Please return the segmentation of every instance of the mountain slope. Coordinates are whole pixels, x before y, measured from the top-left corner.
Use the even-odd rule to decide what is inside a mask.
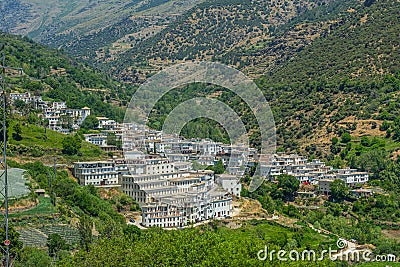
[[[14,77],[13,73],[9,73],[8,78],[8,90],[16,92],[22,92],[29,91],[35,95],[41,95],[50,100],[59,101],[66,101],[68,106],[72,108],[81,108],[88,105],[96,115],[108,116],[119,121],[123,119],[124,113],[123,109],[117,106],[122,105],[130,96],[132,89],[130,86],[122,85],[90,67],[84,65],[73,60],[64,53],[49,48],[35,43],[29,39],[8,35],[0,32],[0,44],[5,44],[6,65],[22,68],[24,73],[22,77],[18,76]]]
[[[17,0],[13,1],[0,1],[0,13],[5,15],[1,19],[0,30],[21,35],[28,36],[38,42],[57,48],[63,48],[75,56],[89,60],[102,56],[103,52],[117,48],[118,52],[129,49],[132,44],[125,45],[127,40],[135,39],[135,34],[146,38],[153,35],[174,20],[176,16],[189,9],[202,0],[123,0],[99,1],[87,0],[81,1],[43,0]]]
[[[270,81],[286,83],[293,82],[301,83],[307,80],[338,80],[346,78],[359,78],[364,77],[368,78],[381,77],[387,74],[394,74],[400,68],[400,63],[398,59],[400,55],[399,39],[400,25],[400,1],[378,1],[370,7],[362,6],[357,9],[351,10],[351,16],[341,25],[327,35],[317,39],[285,64],[282,68],[275,68],[270,76]]]
[[[198,5],[180,17],[166,28],[154,36],[142,42],[117,58],[110,65],[115,70],[122,71],[119,77],[135,82],[142,79],[151,72],[145,70],[144,76],[139,73],[134,75],[130,72],[131,67],[141,69],[145,67],[155,70],[163,66],[183,61],[198,60],[215,60],[221,55],[237,47],[263,40],[269,37],[272,28],[286,23],[291,19],[303,13],[320,5],[324,5],[334,0],[306,1],[263,1],[255,0],[237,1],[216,0],[204,2]],[[236,61],[234,65],[240,64]]]
[[[351,133],[358,142],[362,136],[377,136],[389,138],[389,142],[397,142],[396,132],[400,129],[400,112],[398,94],[400,87],[398,44],[400,2],[383,0],[366,7],[363,3],[355,3],[352,10],[342,6],[346,12],[341,15],[337,24],[329,26],[324,34],[315,38],[312,42],[297,51],[293,51],[289,57],[284,56],[279,63],[269,69],[268,74],[256,80],[272,108],[277,126],[278,144],[280,148],[289,151],[298,151],[319,156],[331,156],[340,154],[340,149],[331,149],[331,138],[340,136],[344,132]],[[250,111],[240,104],[240,99],[220,88],[210,87],[206,91],[202,86],[196,90],[188,86],[189,90],[174,91],[170,97],[165,97],[158,109],[165,111],[150,121],[160,122],[179,101],[192,97],[208,95],[217,98],[233,107],[246,123],[248,131],[257,132],[256,122]],[[318,23],[323,20],[328,21],[337,16],[329,11],[319,20],[299,20],[276,30],[276,33],[284,35],[300,25]],[[260,48],[260,53],[248,56],[262,59],[264,50],[272,53],[277,44]],[[249,65],[253,62],[244,62],[244,69],[248,66],[261,69],[257,64]],[[351,148],[342,150],[344,159]],[[253,145],[257,145],[257,136],[251,138]],[[361,74],[357,70],[364,70]]]
[[[319,155],[330,155],[331,138],[348,131],[357,138],[364,135],[387,136],[395,139],[396,123],[399,111],[396,103],[399,89],[398,62],[398,42],[400,2],[387,0],[362,2],[353,0],[339,1],[330,1],[319,6],[304,2],[281,3],[273,8],[267,8],[267,3],[257,1],[249,2],[226,2],[219,0],[198,5],[165,29],[144,41],[140,41],[129,51],[121,55],[104,56],[110,61],[111,72],[119,74],[119,79],[137,83],[164,65],[194,59],[213,59],[237,66],[253,75],[267,74],[256,80],[272,107],[277,124],[279,146],[290,151],[298,149]],[[164,112],[155,115],[150,121],[159,126],[165,116],[180,100],[201,95],[205,92],[213,97],[220,88],[198,89],[190,87],[190,92],[185,89],[166,97],[157,107]],[[240,106],[240,100],[225,91],[219,97],[223,102],[240,107],[238,112],[247,123],[247,130],[254,132],[256,123],[248,110]],[[189,136],[191,132],[198,132],[194,126],[185,130]],[[250,139],[257,146],[257,134]],[[277,13],[271,12],[278,7],[283,8]],[[190,38],[192,32],[196,35],[196,40]],[[215,128],[221,128],[215,124],[210,124]],[[118,97],[124,100],[127,95]],[[136,73],[129,68],[138,69]]]
[[[281,144],[288,148],[293,149],[298,146],[312,153],[321,153],[326,155],[331,153],[331,139],[340,135],[344,132],[348,132],[357,137],[366,136],[382,136],[397,140],[396,134],[400,112],[398,105],[398,93],[400,89],[399,52],[398,34],[399,30],[400,1],[378,1],[370,6],[361,5],[338,27],[323,37],[319,38],[279,66],[272,69],[270,73],[258,80],[272,106],[280,106],[275,108],[275,119],[280,122],[278,128],[278,134]]]

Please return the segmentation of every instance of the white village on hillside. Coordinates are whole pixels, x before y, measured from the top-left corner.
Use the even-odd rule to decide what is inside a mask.
[[[330,195],[330,185],[336,179],[342,179],[348,187],[357,187],[368,182],[368,173],[352,169],[335,169],[316,159],[310,161],[304,157],[294,154],[277,153],[273,155],[259,155],[256,150],[241,144],[228,145],[210,140],[196,139],[186,139],[182,137],[169,135],[137,124],[121,124],[105,117],[97,117],[99,133],[85,134],[85,140],[114,155],[112,160],[75,163],[73,173],[81,185],[92,185],[105,188],[118,188],[131,197],[141,206],[141,226],[149,227],[177,228],[212,219],[230,218],[233,214],[233,199],[239,198],[242,190],[241,179],[251,167],[259,166],[259,175],[274,182],[274,177],[283,174],[295,176],[301,183],[314,185],[318,189],[312,192],[297,192],[311,197],[317,194]],[[36,96],[32,97],[29,93],[10,95],[12,101],[23,101],[41,109],[43,119],[48,120],[48,128],[67,134],[72,130],[78,130],[84,119],[90,115],[90,108],[74,109],[68,108],[65,102],[47,102]],[[226,168],[225,174],[216,174],[211,170],[204,170],[205,166],[214,166],[221,162]],[[353,189],[353,195],[364,196],[375,193],[366,189]],[[109,136],[113,137],[120,145],[108,144]]]
[[[166,228],[182,227],[195,223],[212,219],[230,218],[233,213],[233,207],[232,200],[239,197],[242,187],[240,180],[249,169],[253,166],[259,165],[261,176],[273,181],[275,177],[281,174],[286,174],[294,176],[302,183],[316,185],[319,190],[310,194],[330,195],[330,184],[336,179],[342,179],[348,187],[352,187],[365,184],[368,180],[368,172],[360,172],[355,169],[335,169],[318,160],[309,161],[304,157],[294,154],[277,153],[271,156],[259,155],[256,150],[240,144],[236,145],[229,145],[209,140],[197,139],[187,139],[177,136],[166,135],[158,131],[132,124],[133,125],[117,125],[114,131],[109,129],[105,132],[112,132],[121,139],[124,134],[122,145],[125,152],[125,157],[116,158],[110,161],[100,162],[75,162],[75,175],[81,185],[91,184],[102,187],[119,187],[125,193],[133,198],[140,204],[142,212],[142,226],[147,227],[156,226]],[[224,174],[215,174],[210,170],[199,169],[199,165],[214,166],[220,162],[227,168]],[[361,190],[354,190],[355,195]]]

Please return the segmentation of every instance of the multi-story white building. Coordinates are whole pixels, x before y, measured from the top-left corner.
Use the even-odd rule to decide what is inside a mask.
[[[369,176],[367,172],[361,172],[356,169],[337,169],[339,170],[335,170],[336,178],[339,179],[343,180],[346,184],[346,185],[351,186],[359,185],[367,183],[369,179]]]
[[[118,182],[118,174],[115,168],[115,163],[110,161],[95,161],[91,162],[74,162],[74,175],[78,180],[80,185],[92,185],[102,187],[116,187],[120,186]]]
[[[171,163],[167,161],[163,172],[161,168],[153,168],[163,166],[164,162],[156,162],[157,164],[149,165],[151,169],[145,168],[146,174],[143,173],[134,175],[122,175],[121,179],[123,192],[135,199],[142,206],[142,224],[147,227],[155,226],[164,227],[179,227],[200,221],[212,218],[219,218],[229,216],[232,206],[232,200],[228,193],[224,190],[215,190],[218,188],[214,182],[214,172],[209,170],[193,171],[185,171],[188,167],[190,163],[178,162],[180,163]]]
[[[331,193],[331,185],[334,180],[338,179],[343,180],[348,187],[352,187],[360,185],[362,185],[368,182],[369,178],[369,174],[366,172],[362,172],[358,171],[355,169],[337,169],[332,172],[325,175],[324,178],[319,180],[318,183],[318,191],[323,194],[328,195],[332,194]]]
[[[215,156],[211,155],[200,155],[200,156],[196,158],[196,162],[202,165],[209,166],[214,166],[214,165],[217,161]]]
[[[129,174],[136,175],[142,175],[146,174],[147,175],[172,173],[175,172],[175,165],[167,159],[163,158],[145,158],[129,159],[124,160],[117,160],[117,166],[122,165],[128,170],[129,170]]]
[[[177,154],[173,153],[169,153],[164,155],[172,162],[185,162],[189,161],[190,157],[190,155],[188,154],[183,154],[181,153]]]
[[[213,192],[193,193],[187,192],[189,193],[164,197],[160,203],[150,203],[142,206],[142,224],[146,227],[153,227],[153,226],[165,228],[182,227],[189,225],[189,224],[211,219],[225,218],[231,215],[232,205],[232,199],[223,192]]]
[[[110,130],[115,130],[113,129],[117,128],[118,124],[115,120],[110,119],[106,117],[96,117],[99,123],[98,127],[99,129]]]
[[[66,125],[68,125],[73,129],[77,130],[82,123],[91,113],[91,109],[87,107],[80,109],[68,109],[65,102],[54,102],[43,106],[42,111],[42,118],[49,121],[49,128],[56,131],[63,132],[70,132]]]
[[[103,134],[84,134],[85,140],[86,141],[92,144],[99,146],[106,146],[107,144],[107,136]]]
[[[238,197],[240,197],[241,189],[242,191],[242,186],[240,182],[240,178],[234,175],[223,174],[217,176],[216,181],[221,187],[229,193]]]
[[[33,96],[28,92],[24,92],[26,93],[10,93],[10,95],[9,95],[12,102],[13,103],[15,103],[16,100],[20,100],[24,102],[26,104],[32,104],[35,109],[41,108],[47,105],[47,102],[43,101],[41,96]]]
[[[192,142],[193,150],[193,152],[198,153],[204,155],[215,155],[221,151],[222,151],[222,143],[216,142],[209,140],[198,140],[200,141],[196,141]]]
[[[135,200],[141,204],[157,201],[158,198],[164,196],[179,193],[184,193],[189,191],[210,190],[214,184],[214,176],[212,171],[203,170],[205,171],[189,172],[175,172],[151,174],[127,175],[122,175],[122,188],[123,192],[135,199]]]
[[[282,166],[302,165],[305,165],[307,162],[307,158],[305,158],[296,154],[292,154],[288,155],[283,153],[278,152],[280,153],[275,154],[274,158],[273,165]]]

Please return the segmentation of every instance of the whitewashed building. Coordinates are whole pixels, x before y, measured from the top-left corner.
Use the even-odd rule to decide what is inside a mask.
[[[339,179],[343,180],[346,184],[346,185],[351,186],[359,185],[367,183],[369,179],[369,174],[366,172],[361,172],[356,169],[337,169],[336,171],[335,169],[336,178]]]
[[[229,193],[238,197],[240,197],[241,189],[242,191],[242,186],[240,182],[240,178],[234,175],[222,174],[217,176],[216,181],[221,187]]]
[[[110,161],[95,161],[91,162],[74,162],[74,176],[77,178],[80,185],[92,185],[100,187],[119,187],[118,178],[118,174],[115,168],[115,163]]]
[[[85,141],[98,146],[106,146],[107,144],[107,136],[103,134],[84,134]]]

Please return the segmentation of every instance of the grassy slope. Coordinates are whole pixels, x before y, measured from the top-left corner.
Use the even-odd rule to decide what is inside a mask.
[[[11,218],[28,216],[37,215],[48,215],[53,213],[54,211],[55,213],[55,209],[50,200],[50,198],[44,197],[39,197],[39,204],[35,207],[31,209],[24,211],[10,214],[10,216]]]
[[[47,129],[38,126],[25,124],[21,124],[22,136],[22,141],[17,141],[12,138],[14,131],[13,127],[17,122],[13,120],[10,124],[9,133],[9,147],[11,151],[10,156],[11,159],[23,162],[27,161],[38,160],[47,163],[52,163],[53,159],[56,158],[58,163],[62,163],[69,164],[75,161],[95,160],[107,158],[107,155],[101,149],[96,146],[82,140],[82,146],[80,151],[82,155],[69,156],[62,154],[62,142],[66,135]]]

